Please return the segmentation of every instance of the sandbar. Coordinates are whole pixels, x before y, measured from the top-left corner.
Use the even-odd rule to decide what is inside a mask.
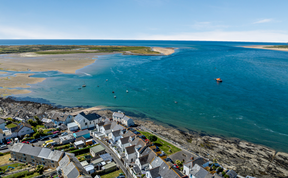
[[[273,46],[269,45],[254,45],[250,46],[243,46],[241,47],[248,48],[252,48],[261,49],[272,50],[283,51],[287,51],[288,53],[288,48],[270,48]]]
[[[94,57],[97,55],[104,55],[97,53],[91,53],[69,54],[46,55],[40,55],[33,53],[24,53],[20,54],[11,54],[3,56],[0,56],[0,70],[15,71],[59,71],[68,74],[73,74],[77,70],[82,68],[95,62],[96,59]]]
[[[170,55],[174,53],[175,51],[175,49],[173,48],[167,48],[157,47],[153,47],[152,50],[160,53],[164,55]]]
[[[35,84],[41,82],[45,80],[45,78],[39,78],[29,77],[34,74],[17,74],[14,76],[4,77],[0,77],[0,87],[7,88],[29,88],[30,86],[26,84]]]
[[[7,72],[0,72],[0,74],[7,74]]]
[[[22,94],[26,94],[32,92],[28,90],[9,89],[1,88],[0,89],[0,96],[3,97],[10,95]]]

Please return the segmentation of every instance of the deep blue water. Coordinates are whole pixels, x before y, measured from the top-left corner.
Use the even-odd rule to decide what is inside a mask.
[[[119,54],[99,56],[95,63],[77,71],[76,74],[64,74],[57,72],[39,72],[33,77],[47,77],[46,81],[31,86],[32,93],[25,95],[18,95],[17,97],[41,98],[50,102],[66,106],[95,106],[99,105],[113,109],[117,109],[135,113],[151,119],[183,129],[202,131],[209,134],[222,135],[228,137],[235,137],[274,148],[280,151],[288,151],[288,52],[242,48],[238,46],[272,44],[272,43],[209,42],[169,41],[143,41],[87,40],[0,40],[0,45],[43,44],[68,45],[73,44],[92,45],[127,45],[173,47],[178,48],[175,53],[169,56],[126,56]],[[213,80],[220,76],[224,83],[218,84]],[[87,88],[77,90],[85,82]],[[117,98],[113,99],[115,94]],[[16,73],[12,72],[8,75]]]

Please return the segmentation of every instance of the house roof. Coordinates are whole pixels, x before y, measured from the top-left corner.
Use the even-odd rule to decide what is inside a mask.
[[[10,151],[17,152],[19,152],[24,144],[25,143],[14,143],[12,147],[11,146]]]
[[[88,134],[89,134],[89,130],[85,130],[77,132],[74,133],[77,137],[82,136]]]
[[[134,153],[135,153],[135,145],[133,145],[125,148],[127,152],[128,155]]]
[[[67,126],[69,128],[78,126],[77,127],[79,126],[74,122],[70,122],[72,123],[68,123]]]
[[[230,178],[234,178],[238,175],[237,174],[235,171],[231,170],[230,169],[228,173],[225,174],[229,175]]]
[[[192,175],[198,178],[207,178],[209,177],[205,177],[208,175],[209,176],[208,174],[211,174],[203,168],[197,164],[195,166],[194,164],[194,168],[193,166],[190,172]],[[212,178],[212,175],[211,176]]]
[[[94,166],[92,165],[88,165],[83,168],[88,172],[92,170],[94,170]]]
[[[201,157],[197,157],[197,158],[191,161],[184,164],[186,166],[191,168],[195,166],[197,164],[201,166],[209,161],[207,160],[206,159]]]
[[[55,113],[52,118],[53,120],[57,121],[61,121],[65,122],[67,118],[69,115],[67,114],[63,114]]]
[[[105,130],[110,130],[111,128],[111,124],[107,124],[103,126]]]
[[[55,150],[51,152],[48,157],[49,160],[58,161],[60,160],[60,157],[61,159],[64,153],[60,151],[56,150]]]
[[[80,145],[84,145],[84,143],[81,139],[80,141],[74,142],[75,147],[76,146]]]
[[[127,121],[131,119],[132,118],[130,118],[126,116],[122,119],[126,121]]]
[[[20,151],[18,152],[20,153],[29,155],[34,156],[38,156],[40,152],[42,149],[41,147],[37,147],[26,144],[23,144],[23,145]]]
[[[115,130],[117,131],[113,131],[112,134],[114,137],[118,137],[121,136],[121,130]]]
[[[42,149],[39,154],[38,157],[41,158],[46,158],[47,159],[51,152],[51,149],[47,148],[42,148]]]
[[[113,162],[111,162],[103,166],[105,169],[108,169],[116,166],[117,165]]]
[[[4,133],[2,129],[0,129],[0,133],[3,134]]]
[[[142,174],[142,173],[138,165],[134,164],[133,167],[134,172],[137,174]]]
[[[65,155],[65,157],[64,158],[60,160],[58,169],[62,169],[64,175],[68,178],[75,178],[80,176],[80,172],[87,174],[86,170],[85,170],[76,157],[69,155]]]
[[[160,167],[156,167],[149,170],[149,171],[151,175],[152,178],[155,178],[160,177],[159,171],[160,173]]]
[[[0,124],[6,123],[5,122],[5,120],[1,118],[0,119]]]
[[[68,134],[70,135],[67,135],[59,137],[59,140],[63,141],[68,140],[75,139],[75,138],[72,134]]]
[[[89,149],[95,153],[97,153],[105,150],[105,149],[102,145],[99,145],[95,146]]]
[[[135,134],[129,130],[122,136],[125,137],[135,136]]]
[[[32,126],[30,124],[23,122],[19,124],[18,123],[17,129],[16,129],[12,132],[19,132],[23,127],[27,127],[31,129],[32,129]]]
[[[86,114],[83,112],[80,113],[73,119],[77,121],[77,122],[81,122],[84,116],[85,120],[86,119],[90,121],[96,120],[100,118],[101,118],[101,116],[95,113],[87,114]],[[82,117],[80,117],[81,115]]]
[[[117,123],[114,127],[112,123],[111,127],[113,131],[121,130],[126,129],[124,127],[118,124]]]
[[[113,115],[113,117],[123,118],[125,115],[121,112],[114,112]]]
[[[106,153],[99,156],[105,161],[111,161],[113,159],[111,155],[108,153]]]
[[[140,153],[142,156],[150,154],[150,153],[154,151],[149,147],[146,147],[145,150],[144,150]]]
[[[83,167],[89,164],[86,160],[79,163],[83,166]]]
[[[153,168],[160,166],[164,161],[159,157],[155,157],[150,164],[152,167]]]
[[[90,162],[95,165],[104,161],[101,157],[92,161]]]
[[[123,137],[125,138],[120,138],[122,144],[130,143],[129,142],[129,138],[131,137]]]

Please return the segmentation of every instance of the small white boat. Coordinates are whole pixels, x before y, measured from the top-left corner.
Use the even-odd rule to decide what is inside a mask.
[[[106,79],[106,83],[108,80],[109,79]]]
[[[130,91],[126,90],[126,94],[127,93]]]
[[[174,100],[175,104],[179,103],[176,101],[175,101]]]
[[[115,94],[114,97],[115,98],[116,98]]]

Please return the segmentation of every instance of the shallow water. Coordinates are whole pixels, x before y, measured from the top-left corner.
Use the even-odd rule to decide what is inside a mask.
[[[255,45],[261,45],[266,43],[203,42],[155,41],[69,40],[0,40],[0,45],[37,44],[80,44],[111,45],[126,45],[172,47],[178,48],[175,53],[169,56],[124,56],[119,54],[99,56],[95,63],[77,71],[76,74],[64,74],[57,72],[39,72],[33,77],[48,77],[44,82],[32,85],[32,93],[16,96],[21,98],[30,97],[29,99],[42,98],[41,102],[46,100],[52,103],[67,106],[102,106],[134,113],[168,124],[184,129],[203,131],[209,134],[223,135],[229,137],[235,137],[274,148],[280,151],[288,151],[288,70],[288,52],[242,48],[236,46]],[[221,77],[222,83],[217,84],[213,78]],[[84,82],[88,87],[78,90]],[[118,96],[115,100],[113,95]],[[9,75],[16,73],[12,71]]]

